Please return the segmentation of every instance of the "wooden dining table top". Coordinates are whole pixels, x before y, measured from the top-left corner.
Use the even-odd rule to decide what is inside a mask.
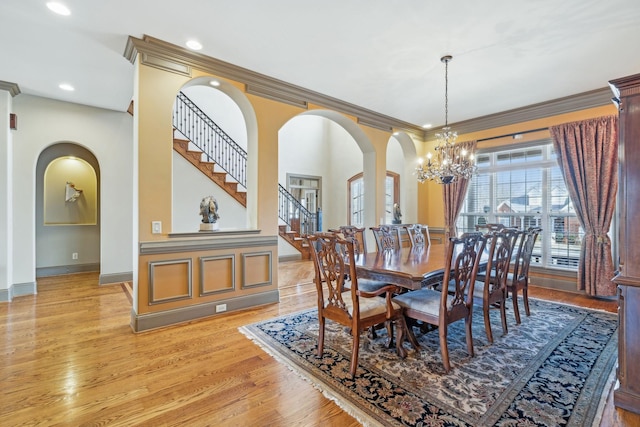
[[[391,250],[359,254],[355,256],[357,274],[359,278],[363,278],[382,281],[414,290],[421,288],[421,283],[425,274],[437,270],[443,269],[445,262],[445,244],[433,244],[425,247],[407,247],[396,250]]]

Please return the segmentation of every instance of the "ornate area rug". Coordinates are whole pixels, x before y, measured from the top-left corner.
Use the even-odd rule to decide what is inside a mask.
[[[351,339],[344,327],[328,320],[323,358],[316,358],[318,328],[317,309],[310,310],[242,327],[241,331],[275,358],[305,378],[364,425],[413,426],[589,426],[598,424],[612,382],[617,355],[617,318],[615,314],[530,299],[532,317],[523,316],[522,325],[516,325],[512,310],[508,310],[508,334],[503,337],[497,309],[492,319],[494,343],[488,344],[480,308],[474,311],[473,330],[475,357],[467,357],[463,321],[450,325],[448,339],[452,370],[446,375],[441,362],[438,330],[423,335],[417,334],[421,347],[418,352],[405,343],[409,356],[403,360],[396,355],[395,350],[386,348],[387,334],[382,329],[375,340],[362,335],[358,372],[353,380],[348,376]]]

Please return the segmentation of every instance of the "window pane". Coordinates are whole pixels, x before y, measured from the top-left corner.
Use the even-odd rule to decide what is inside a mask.
[[[473,178],[469,186],[467,197],[465,201],[466,206],[464,212],[489,213],[491,210],[490,193],[485,189],[489,188],[491,175],[488,173],[480,173]]]
[[[488,167],[490,164],[490,158],[492,158],[488,155],[477,155],[476,158],[476,164],[479,168]]]
[[[351,225],[359,226],[363,225],[364,183],[362,178],[351,181]]]
[[[385,182],[385,223],[390,224],[392,223],[393,217],[394,189],[394,181],[393,177],[387,176]]]
[[[549,225],[546,229],[551,230],[551,261],[552,265],[562,267],[571,267],[577,269],[579,261],[582,240],[584,235],[577,218],[564,216],[550,216]]]
[[[459,232],[475,231],[477,225],[496,223],[525,230],[531,227],[541,227],[543,230],[536,243],[531,263],[538,266],[577,270],[581,241],[584,234],[577,219],[552,148],[550,141],[542,141],[539,146],[489,153],[481,153],[476,157],[481,172],[472,178],[457,225]]]
[[[573,206],[570,200],[569,194],[564,181],[559,167],[551,168],[550,175],[551,175],[550,182],[551,191],[549,193],[549,199],[550,211],[554,212],[575,213]]]
[[[496,165],[504,165],[519,164],[527,162],[538,161],[542,160],[543,156],[543,147],[539,148],[534,148],[526,150],[510,151],[496,153]]]

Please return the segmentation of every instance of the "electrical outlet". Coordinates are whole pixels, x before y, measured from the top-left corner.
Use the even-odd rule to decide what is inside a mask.
[[[162,222],[160,221],[152,221],[152,233],[155,234],[161,234],[162,232]]]
[[[220,305],[216,305],[216,313],[225,312],[227,309],[227,305],[225,304],[218,304]]]
[[[78,258],[78,254],[79,253],[75,252],[73,253],[72,254],[72,260],[77,260]]]

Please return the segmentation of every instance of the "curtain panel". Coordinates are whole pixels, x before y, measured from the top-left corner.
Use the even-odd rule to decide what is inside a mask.
[[[612,296],[616,294],[616,285],[610,280],[615,276],[611,248],[611,241],[608,233],[615,207],[618,184],[618,116],[607,116],[550,127],[550,131],[563,177],[579,221],[585,232],[585,237],[582,243],[578,272],[578,288],[593,296]]]

